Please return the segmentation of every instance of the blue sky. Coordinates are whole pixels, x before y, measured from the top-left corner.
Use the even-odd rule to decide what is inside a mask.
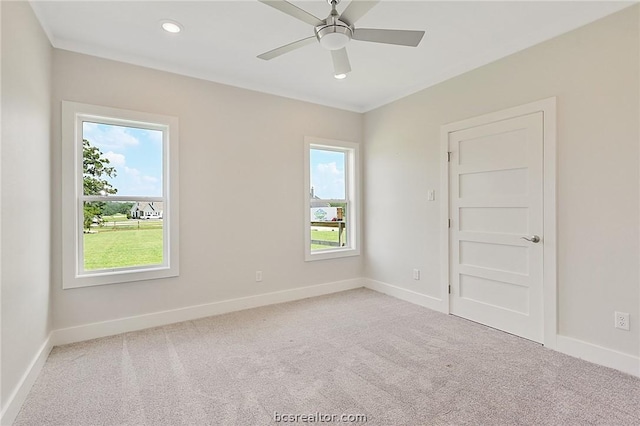
[[[311,186],[314,188],[316,196],[324,199],[345,199],[345,153],[339,152],[315,149],[310,149],[310,168]]]
[[[161,131],[111,125],[83,122],[83,138],[88,140],[92,146],[99,148],[105,158],[109,159],[111,166],[115,167],[117,176],[109,181],[118,190],[117,195],[136,196],[162,196],[162,135]]]

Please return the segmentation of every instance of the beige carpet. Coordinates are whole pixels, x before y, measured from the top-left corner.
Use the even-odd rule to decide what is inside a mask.
[[[557,353],[525,340],[456,317],[443,315],[369,290],[361,289],[327,296],[239,312],[55,348],[17,418],[16,425],[261,425],[274,423],[274,413],[337,415],[366,415],[368,425],[518,425],[585,425],[589,424],[640,425],[640,379]]]

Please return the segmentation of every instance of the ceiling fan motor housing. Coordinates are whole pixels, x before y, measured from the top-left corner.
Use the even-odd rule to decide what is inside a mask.
[[[328,50],[338,50],[346,46],[346,45],[351,39],[353,35],[353,28],[346,23],[337,19],[328,19],[326,24],[315,27],[316,36],[321,45]]]

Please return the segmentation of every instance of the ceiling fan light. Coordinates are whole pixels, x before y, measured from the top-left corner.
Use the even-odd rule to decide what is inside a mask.
[[[352,29],[340,21],[335,24],[316,27],[316,36],[321,46],[328,50],[338,50],[344,48],[352,38]]]
[[[326,49],[331,50],[337,50],[341,49],[346,46],[350,39],[346,34],[334,32],[330,33],[324,35],[320,40],[320,44]]]

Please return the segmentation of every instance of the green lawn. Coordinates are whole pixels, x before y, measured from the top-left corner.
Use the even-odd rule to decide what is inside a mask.
[[[107,222],[120,221],[124,221],[128,220],[125,214],[115,214],[115,215],[109,216],[102,216],[103,221]]]
[[[160,264],[163,262],[163,233],[161,221],[141,221],[133,220],[126,224],[117,223],[117,230],[108,221],[101,227],[92,228],[93,233],[84,234],[84,262],[85,270],[96,270],[114,268]],[[311,231],[311,239],[316,240],[338,242],[338,231],[332,231]],[[330,249],[335,247],[324,245],[312,244],[311,249],[316,250]]]
[[[107,225],[103,228],[99,228],[96,233],[84,234],[84,262],[85,270],[97,270],[101,269],[160,264],[163,262],[163,231],[161,227],[150,229],[110,230]]]
[[[311,240],[327,241],[334,242],[338,242],[338,230],[320,231],[311,230]],[[332,246],[315,244],[311,244],[311,250],[321,250],[332,249],[337,248]],[[343,236],[343,243],[346,243],[346,231],[344,231]]]

